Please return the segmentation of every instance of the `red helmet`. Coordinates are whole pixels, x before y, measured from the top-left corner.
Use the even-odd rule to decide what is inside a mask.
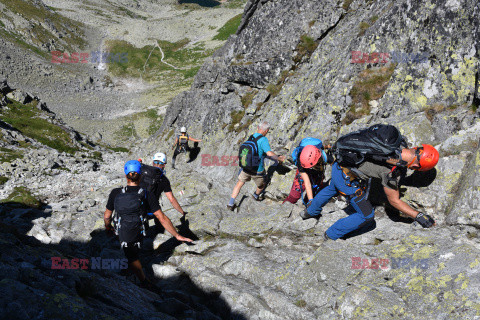
[[[422,144],[422,147],[415,148],[415,153],[416,157],[414,159],[409,165],[409,166],[417,159],[420,167],[414,170],[421,171],[427,171],[433,169],[439,161],[439,153],[432,145]]]
[[[303,149],[299,157],[301,166],[306,169],[311,168],[317,164],[320,158],[321,159],[322,158],[322,154],[320,150],[316,147],[312,145],[308,145],[303,148]]]

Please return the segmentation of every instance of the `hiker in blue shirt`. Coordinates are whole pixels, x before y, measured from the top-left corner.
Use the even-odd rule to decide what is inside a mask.
[[[238,177],[238,181],[232,192],[231,198],[227,206],[228,209],[233,211],[235,207],[235,199],[238,195],[245,182],[252,180],[254,181],[257,187],[256,191],[252,195],[253,199],[260,202],[262,199],[260,195],[266,187],[264,162],[265,156],[275,161],[282,162],[285,160],[285,156],[279,156],[272,152],[267,138],[265,137],[270,128],[270,124],[267,122],[262,122],[258,127],[257,132],[252,135],[247,141],[250,142],[254,145],[258,155],[254,155],[254,162],[257,162],[255,166],[249,168],[243,165]],[[242,159],[240,159],[240,166],[242,166]]]

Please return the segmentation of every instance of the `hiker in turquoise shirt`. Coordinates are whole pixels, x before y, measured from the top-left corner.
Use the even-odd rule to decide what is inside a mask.
[[[273,152],[272,152],[267,138],[265,137],[270,128],[270,124],[267,122],[262,122],[258,127],[258,131],[250,137],[248,141],[256,142],[258,149],[258,159],[259,163],[254,165],[259,167],[255,172],[246,172],[249,170],[242,169],[239,174],[237,183],[234,188],[229,202],[227,206],[228,209],[233,211],[236,207],[235,203],[235,199],[238,195],[245,182],[252,180],[254,181],[257,187],[256,191],[252,195],[253,199],[257,201],[262,201],[261,195],[266,186],[265,175],[264,160],[267,156],[273,160],[281,162],[285,161],[285,156],[278,156]]]
[[[270,147],[268,139],[264,136],[257,141],[259,157],[260,158],[260,162],[258,170],[258,174],[262,173],[265,169],[264,168],[264,160],[267,155],[268,152],[271,152],[271,147]],[[259,132],[253,134],[254,138],[256,138],[262,134],[258,133]]]

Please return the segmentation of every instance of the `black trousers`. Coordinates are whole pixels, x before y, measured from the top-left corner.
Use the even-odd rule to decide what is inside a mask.
[[[179,154],[189,152],[190,148],[189,150],[188,144],[187,146],[182,146],[180,145],[176,147],[172,158],[172,167],[175,168],[175,164],[176,158]]]

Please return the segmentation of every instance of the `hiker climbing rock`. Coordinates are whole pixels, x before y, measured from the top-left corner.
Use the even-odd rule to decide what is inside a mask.
[[[182,208],[173,194],[170,182],[166,175],[165,169],[167,162],[166,154],[158,152],[153,157],[152,166],[142,164],[142,171],[143,175],[140,186],[144,188],[149,192],[156,196],[156,200],[160,198],[162,193],[166,195],[172,206],[180,213],[184,216],[188,213],[182,209]],[[147,219],[154,219],[156,227],[160,227],[160,222],[150,211],[147,215]]]
[[[289,195],[284,201],[288,201],[295,204],[301,197],[304,205],[308,205],[319,191],[327,185],[324,183],[325,171],[325,166],[329,163],[333,163],[333,157],[326,154],[322,141],[319,139],[309,137],[302,140],[299,146],[293,150],[292,155],[293,162],[298,169],[297,169],[292,187]],[[307,193],[304,198],[303,192]]]
[[[174,148],[174,153],[172,159],[172,168],[175,169],[175,165],[176,157],[180,154],[185,152],[190,152],[191,150],[188,144],[188,141],[199,142],[203,141],[202,140],[191,138],[187,133],[187,131],[185,127],[181,127],[179,136],[178,134],[172,147],[173,150]]]
[[[130,160],[125,164],[124,169],[127,181],[127,186],[122,188],[115,188],[110,193],[104,214],[104,221],[106,230],[109,231],[113,230],[112,221],[112,214],[115,210],[116,216],[115,228],[122,248],[128,261],[129,268],[137,277],[140,281],[142,287],[150,288],[152,285],[145,277],[139,257],[139,253],[145,232],[144,223],[144,217],[147,211],[151,211],[167,231],[173,235],[179,241],[193,242],[192,240],[182,236],[178,233],[170,220],[161,210],[157,197],[140,187],[139,185],[142,175],[140,162],[136,160]]]
[[[369,128],[348,134],[338,139],[332,149],[336,160],[332,167],[332,178],[330,184],[319,192],[307,208],[300,214],[303,219],[318,217],[322,211],[322,207],[333,197],[340,194],[346,197],[355,211],[354,213],[335,222],[325,233],[326,238],[335,240],[363,227],[374,221],[374,208],[368,199],[372,179],[379,179],[389,202],[393,207],[411,217],[426,229],[436,224],[432,217],[416,210],[400,199],[399,186],[399,180],[406,175],[406,168],[419,171],[427,171],[434,168],[439,159],[439,153],[433,146],[424,144],[420,147],[408,148],[405,139],[394,126],[386,125],[375,125]]]
[[[252,180],[254,181],[257,187],[256,191],[252,194],[253,199],[257,201],[262,201],[262,193],[266,186],[265,177],[264,160],[266,156],[275,161],[281,162],[285,161],[285,156],[279,156],[272,152],[266,135],[269,131],[271,125],[267,122],[262,122],[258,127],[257,132],[250,136],[248,140],[241,145],[239,153],[239,166],[242,168],[239,170],[238,181],[234,188],[229,202],[227,206],[228,209],[233,211],[235,207],[235,199],[238,195],[245,182]]]

